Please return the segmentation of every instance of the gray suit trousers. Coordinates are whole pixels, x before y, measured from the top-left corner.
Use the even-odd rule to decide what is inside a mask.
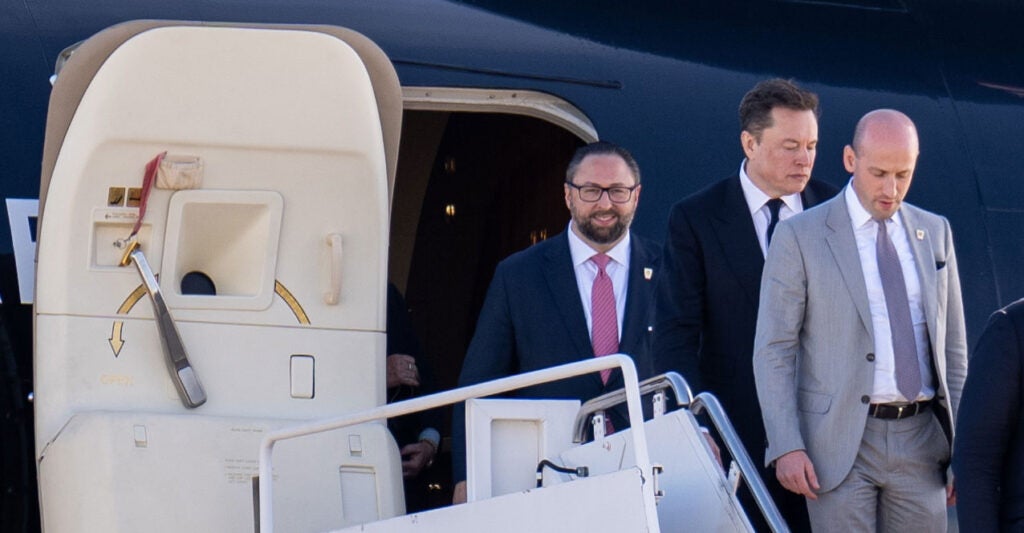
[[[854,465],[847,477],[833,490],[818,494],[818,500],[807,500],[812,527],[815,532],[872,532],[881,531],[930,533],[947,531],[944,465],[949,459],[949,446],[943,431],[932,411],[900,420],[883,420],[869,417]]]

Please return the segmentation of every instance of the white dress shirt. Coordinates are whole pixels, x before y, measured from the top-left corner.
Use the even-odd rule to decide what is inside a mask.
[[[592,334],[591,296],[593,283],[598,271],[596,264],[590,260],[597,252],[576,235],[572,230],[572,221],[568,230],[569,246],[579,293],[587,324],[588,332]],[[619,339],[621,343],[627,290],[630,255],[630,234],[628,230],[622,240],[606,253],[611,259],[606,266],[606,272],[612,281],[615,297]]]
[[[771,198],[756,186],[745,171],[746,158],[741,164],[739,175],[742,189],[753,220],[756,232],[763,255],[766,255],[767,245],[767,231],[771,218],[770,211],[766,204]],[[788,195],[779,198],[785,203],[780,209],[779,220],[784,220],[803,211],[802,199],[799,193]]]
[[[934,382],[930,362],[930,345],[919,277],[905,226],[899,213],[886,221],[886,229],[898,254],[907,290],[922,381],[922,391],[916,399],[907,399],[900,393],[896,384],[894,354],[889,318],[878,266],[876,247],[878,224],[861,204],[851,184],[844,189],[845,198],[855,236],[868,297],[874,338],[875,360],[875,372],[871,403],[899,403],[930,399],[935,395]]]

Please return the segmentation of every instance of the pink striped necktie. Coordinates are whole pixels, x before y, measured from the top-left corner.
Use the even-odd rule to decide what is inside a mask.
[[[599,268],[593,283],[591,298],[591,339],[595,357],[618,353],[619,349],[619,337],[616,305],[613,284],[605,269],[611,258],[602,252],[593,256],[590,260]],[[602,382],[606,384],[612,371],[609,369],[601,371]]]

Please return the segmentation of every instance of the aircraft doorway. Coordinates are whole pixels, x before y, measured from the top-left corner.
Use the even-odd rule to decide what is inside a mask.
[[[424,354],[433,371],[436,390],[454,389],[488,287],[498,262],[511,254],[565,230],[569,217],[563,198],[564,171],[575,149],[594,139],[541,118],[508,113],[412,110],[407,107],[403,117],[403,131],[392,204],[389,278],[405,296],[413,324]],[[433,468],[434,495],[428,497],[436,506],[450,501],[450,468],[447,453]],[[450,413],[444,413],[442,435],[450,436]],[[448,450],[446,438],[441,451]]]

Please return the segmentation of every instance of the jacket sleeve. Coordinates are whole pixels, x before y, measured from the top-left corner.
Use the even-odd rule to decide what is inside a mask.
[[[800,430],[797,403],[797,356],[800,350],[800,337],[807,304],[807,276],[801,251],[792,225],[782,222],[776,228],[768,253],[762,279],[753,361],[758,398],[762,411],[768,442],[764,465],[769,466],[779,457],[792,451],[806,449]]]
[[[943,219],[945,227],[945,258],[947,274],[947,292],[938,296],[946,299],[946,327],[945,350],[946,380],[948,390],[951,413],[955,420],[958,412],[961,396],[967,374],[968,359],[965,320],[958,267],[951,229],[947,220]]]
[[[387,288],[386,353],[389,357],[393,354],[405,354],[414,357],[419,374],[419,388],[410,391],[403,387],[388,390],[388,403],[431,394],[437,391],[436,382],[433,371],[433,366],[423,350],[415,331],[406,301],[396,286],[389,282]],[[438,447],[440,442],[433,442],[441,428],[446,409],[432,409],[388,420],[388,425],[400,448],[407,444],[417,442],[425,432],[432,437],[428,440]]]
[[[954,442],[953,467],[956,480],[958,521],[962,530],[976,532],[995,532],[999,530],[1000,504],[1005,498],[1004,475],[1017,476],[1009,467],[1008,456],[1011,452],[1011,441],[1019,429],[1020,417],[1022,340],[1020,336],[1024,322],[1015,326],[1007,313],[1000,311],[993,315],[981,337],[971,360],[971,371],[967,378],[957,419],[957,432]]]
[[[471,385],[513,374],[516,366],[515,361],[516,346],[515,333],[506,281],[508,275],[503,265],[499,265],[490,286],[465,358],[458,383],[459,387]],[[452,436],[452,453],[453,483],[466,480],[466,453],[465,408],[464,402],[453,405]]]
[[[704,390],[699,370],[699,350],[703,323],[706,276],[702,251],[698,238],[683,206],[677,204],[670,215],[668,231],[662,257],[662,270],[656,294],[656,322],[653,352],[654,370],[656,374],[672,371],[679,372],[686,380],[695,393]]]

